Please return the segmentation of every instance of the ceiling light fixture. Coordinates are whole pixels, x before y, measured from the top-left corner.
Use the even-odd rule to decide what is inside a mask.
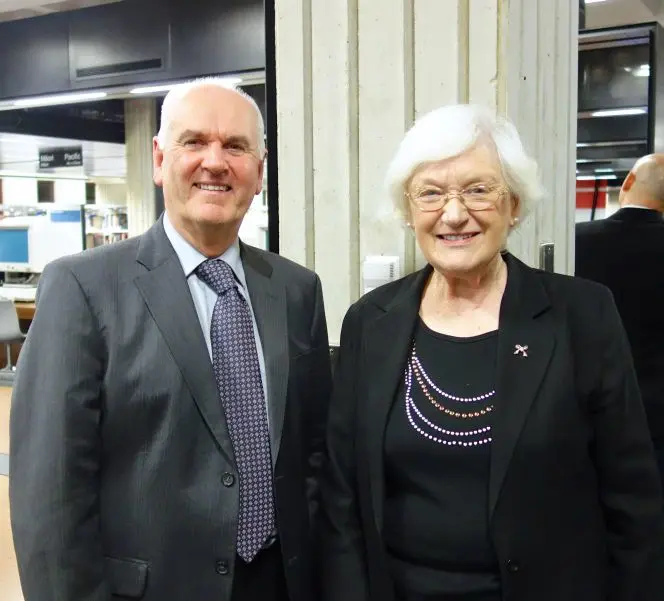
[[[577,176],[576,179],[580,181],[585,181],[606,180],[613,180],[617,179],[617,175],[596,175],[598,176],[590,175],[585,175],[581,176]]]
[[[35,107],[68,104],[100,99],[108,95],[104,92],[87,92],[83,93],[75,93],[50,96],[23,98],[13,101],[13,106],[18,107]]]
[[[171,83],[154,85],[150,86],[138,87],[130,90],[130,94],[140,95],[141,94],[154,94],[169,91],[175,87],[186,82],[173,82]],[[231,87],[239,84],[242,82],[242,78],[238,77],[225,77],[223,78],[215,78],[215,81],[221,82]]]
[[[636,77],[649,77],[650,75],[650,65],[648,64],[642,64],[636,69],[632,71],[632,75]]]
[[[644,108],[640,108],[611,109],[595,111],[591,113],[591,117],[606,117],[623,116],[627,116],[644,114],[648,111]]]

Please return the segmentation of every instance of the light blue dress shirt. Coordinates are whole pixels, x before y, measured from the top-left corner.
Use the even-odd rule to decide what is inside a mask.
[[[208,258],[189,244],[175,228],[170,221],[167,213],[164,213],[163,222],[165,232],[178,257],[183,269],[194,303],[211,361],[212,361],[212,352],[210,331],[213,310],[218,297],[217,293],[198,278],[195,273],[196,268]],[[245,275],[240,255],[239,240],[236,240],[229,249],[220,256],[215,258],[225,261],[231,268],[235,276],[237,287],[240,293],[246,300],[250,310],[259,363],[261,377],[266,406],[268,402],[267,384],[264,355],[257,325],[247,288]]]

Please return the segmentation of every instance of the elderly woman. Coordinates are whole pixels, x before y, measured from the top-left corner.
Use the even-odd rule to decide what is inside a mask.
[[[609,291],[597,284],[530,268],[504,251],[508,235],[542,194],[535,162],[527,156],[514,126],[485,109],[465,105],[444,107],[421,118],[403,139],[386,177],[394,202],[412,229],[427,264],[424,269],[369,293],[352,306],[345,317],[328,434],[328,460],[323,481],[323,599],[330,601],[636,601],[639,597],[661,517],[662,499],[656,464],[625,335]]]

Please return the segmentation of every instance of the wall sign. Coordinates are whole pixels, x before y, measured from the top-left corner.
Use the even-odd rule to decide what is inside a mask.
[[[82,146],[66,147],[40,149],[39,154],[39,169],[45,169],[63,167],[78,167],[83,166]]]

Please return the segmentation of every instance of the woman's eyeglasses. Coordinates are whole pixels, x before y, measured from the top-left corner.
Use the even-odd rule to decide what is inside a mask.
[[[452,197],[457,197],[462,204],[469,210],[474,211],[488,210],[494,208],[502,195],[506,190],[506,186],[499,184],[493,184],[475,183],[457,191],[445,192],[433,187],[429,187],[416,190],[413,194],[407,193],[406,195],[417,208],[424,212],[430,212],[442,210]]]

